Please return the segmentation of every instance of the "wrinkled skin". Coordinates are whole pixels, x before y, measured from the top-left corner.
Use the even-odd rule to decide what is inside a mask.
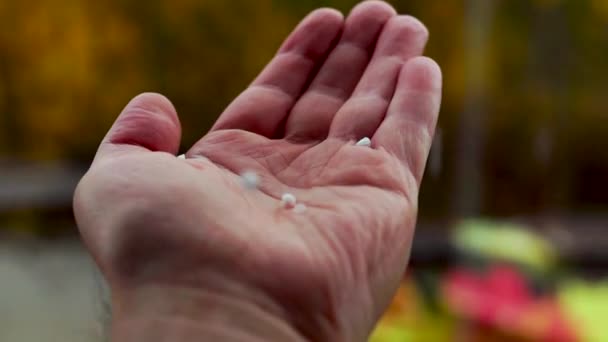
[[[313,340],[364,340],[390,301],[407,263],[415,225],[418,191],[438,114],[441,94],[441,73],[434,61],[421,56],[428,36],[425,27],[413,17],[397,15],[387,3],[369,0],[357,6],[345,20],[337,11],[322,9],[311,13],[294,31],[258,78],[227,108],[210,131],[187,151],[187,161],[176,159],[181,134],[178,116],[169,101],[158,94],[141,94],[126,107],[101,144],[94,163],[75,191],[74,210],[84,240],[112,288],[114,312],[140,305],[141,294],[154,287],[169,301],[174,293],[211,293],[250,302],[289,324],[299,336]],[[284,192],[291,192],[308,208],[303,214],[282,208],[279,200]],[[251,169],[261,176],[258,190],[244,189],[238,174]],[[372,148],[354,146],[358,138],[371,137]],[[153,303],[154,298],[147,298],[141,303]]]

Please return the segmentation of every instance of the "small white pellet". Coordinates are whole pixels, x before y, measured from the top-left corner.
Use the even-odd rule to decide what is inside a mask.
[[[247,189],[257,189],[259,185],[259,177],[256,172],[250,171],[246,171],[241,174],[241,182],[243,186]]]
[[[371,147],[372,142],[370,138],[366,137],[356,143],[356,146]]]
[[[179,159],[185,160],[186,158],[185,154],[183,154],[176,157]]]
[[[283,207],[289,209],[294,208],[296,205],[296,198],[293,194],[289,193],[284,193],[282,196],[281,200],[282,204]]]
[[[293,208],[293,211],[297,214],[299,214],[303,213],[307,210],[307,206],[305,204],[299,203]]]

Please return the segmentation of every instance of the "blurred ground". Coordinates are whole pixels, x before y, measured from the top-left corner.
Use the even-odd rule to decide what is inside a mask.
[[[49,242],[7,239],[0,238],[0,341],[5,342],[84,342],[99,341],[102,314],[100,296],[100,287],[91,261],[78,241],[74,239]]]

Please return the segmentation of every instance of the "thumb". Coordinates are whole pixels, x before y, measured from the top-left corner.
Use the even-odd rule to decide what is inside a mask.
[[[144,93],[133,98],[119,116],[103,140],[97,152],[96,161],[113,155],[133,152],[162,151],[174,154],[178,153],[181,136],[181,126],[175,109],[171,102],[163,95],[152,93]]]

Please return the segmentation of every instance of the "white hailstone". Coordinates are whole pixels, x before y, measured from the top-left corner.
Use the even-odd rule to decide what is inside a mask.
[[[179,159],[185,160],[186,158],[185,154],[183,154],[176,157]]]
[[[372,142],[370,138],[366,137],[356,143],[356,146],[371,147]]]
[[[300,214],[305,212],[307,210],[307,206],[305,204],[299,203],[293,209],[296,214]]]
[[[257,189],[259,185],[259,176],[253,171],[246,171],[241,174],[241,182],[243,186],[247,189],[254,190],[252,189]]]
[[[296,205],[296,198],[293,194],[289,193],[284,193],[281,198],[282,206],[285,208],[290,209],[295,207]]]

